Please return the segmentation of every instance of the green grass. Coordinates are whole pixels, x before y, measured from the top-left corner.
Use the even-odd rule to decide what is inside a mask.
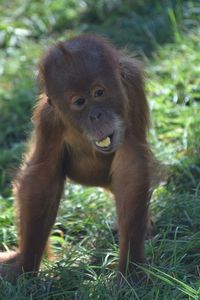
[[[147,92],[152,112],[152,127],[149,138],[157,158],[162,161],[168,174],[160,186],[156,188],[151,201],[151,207],[155,221],[152,237],[146,243],[147,264],[140,267],[149,277],[149,281],[130,286],[128,282],[119,288],[114,281],[118,257],[118,239],[115,228],[115,215],[114,202],[109,195],[97,188],[83,188],[78,185],[67,185],[56,222],[51,234],[51,242],[57,257],[54,263],[44,260],[39,278],[29,279],[22,275],[15,286],[0,279],[0,300],[42,299],[115,300],[143,299],[148,300],[200,300],[200,224],[199,220],[200,208],[200,93],[200,38],[199,21],[197,12],[200,8],[198,2],[186,1],[180,11],[180,0],[175,7],[170,7],[166,13],[170,21],[169,42],[161,45],[164,41],[160,40],[153,28],[156,27],[157,22],[148,27],[152,36],[149,47],[151,54],[150,58],[145,55]],[[36,36],[39,42],[29,37],[28,43],[21,43],[19,47],[11,46],[7,28],[5,42],[9,47],[0,53],[4,77],[0,85],[0,147],[0,184],[1,188],[0,209],[0,239],[1,249],[6,250],[17,244],[17,238],[8,173],[11,165],[18,166],[24,146],[24,139],[30,130],[29,120],[36,90],[34,85],[35,69],[37,58],[46,46],[47,37],[29,28]],[[88,22],[87,26],[103,33],[117,17],[124,22],[121,33],[135,21],[125,9],[129,6],[120,9],[107,20],[103,6],[95,7],[90,6],[87,16],[95,16],[99,18],[95,25]],[[135,33],[136,37],[135,41],[139,49],[144,41],[147,45],[146,36],[142,37],[137,30],[144,19],[148,19],[147,9],[137,4],[137,27]],[[48,43],[57,36],[56,28],[52,27]],[[150,15],[161,13],[161,5],[157,5]],[[107,33],[119,44],[115,37],[119,31],[116,25],[117,31]],[[52,13],[51,9],[43,18],[44,24]],[[122,36],[127,41],[133,48],[133,40]],[[72,12],[70,22],[72,28],[75,20]],[[165,22],[163,29],[163,38],[167,31]],[[67,15],[62,15],[62,20],[60,28]],[[32,7],[27,16],[31,18]],[[13,22],[13,28],[20,25]],[[77,33],[72,29],[69,35]],[[101,20],[102,12],[105,19]],[[36,24],[31,20],[29,24]],[[20,22],[25,22],[22,17]]]

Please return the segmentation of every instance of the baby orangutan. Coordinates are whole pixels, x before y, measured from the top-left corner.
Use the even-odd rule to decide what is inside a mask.
[[[91,35],[83,35],[68,41],[59,43],[50,50],[41,61],[39,69],[39,76],[42,92],[34,112],[33,119],[35,126],[29,149],[18,175],[13,184],[19,215],[19,250],[15,252],[0,253],[0,262],[8,265],[0,268],[1,274],[11,280],[15,281],[18,275],[24,272],[38,271],[50,231],[54,223],[66,177],[82,185],[99,186],[108,189],[114,194],[115,198],[119,229],[120,243],[119,272],[125,275],[135,271],[132,262],[140,263],[144,262],[144,242],[147,225],[148,208],[151,186],[151,165],[152,157],[146,137],[149,120],[148,106],[143,87],[143,76],[137,61],[117,50],[107,41],[103,38]]]

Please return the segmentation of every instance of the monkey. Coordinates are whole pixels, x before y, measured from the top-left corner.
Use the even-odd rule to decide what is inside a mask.
[[[54,223],[66,180],[71,180],[82,185],[103,187],[108,190],[114,195],[119,232],[119,257],[118,270],[121,275],[131,274],[135,269],[134,265],[145,261],[144,241],[147,228],[149,204],[152,187],[152,164],[153,156],[147,138],[149,126],[149,108],[145,93],[143,71],[138,60],[115,48],[106,38],[95,35],[84,34],[63,42],[58,42],[44,54],[39,64],[39,85],[41,94],[37,102],[33,115],[34,128],[26,155],[18,173],[13,182],[13,191],[16,201],[19,223],[19,249],[13,252],[0,253],[0,274],[14,280],[24,272],[38,272],[45,247],[52,227]],[[4,270],[3,265],[8,266]]]

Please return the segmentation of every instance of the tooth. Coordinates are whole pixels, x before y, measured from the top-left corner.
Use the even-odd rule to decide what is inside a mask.
[[[109,146],[111,142],[110,139],[110,137],[106,137],[104,140],[100,141],[101,142],[96,141],[96,145],[100,147],[104,148]]]

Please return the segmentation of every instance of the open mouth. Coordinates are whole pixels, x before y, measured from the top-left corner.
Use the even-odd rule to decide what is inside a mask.
[[[113,138],[114,133],[112,133],[112,134],[99,141],[95,141],[95,145],[97,149],[104,152],[108,152],[112,150]]]

